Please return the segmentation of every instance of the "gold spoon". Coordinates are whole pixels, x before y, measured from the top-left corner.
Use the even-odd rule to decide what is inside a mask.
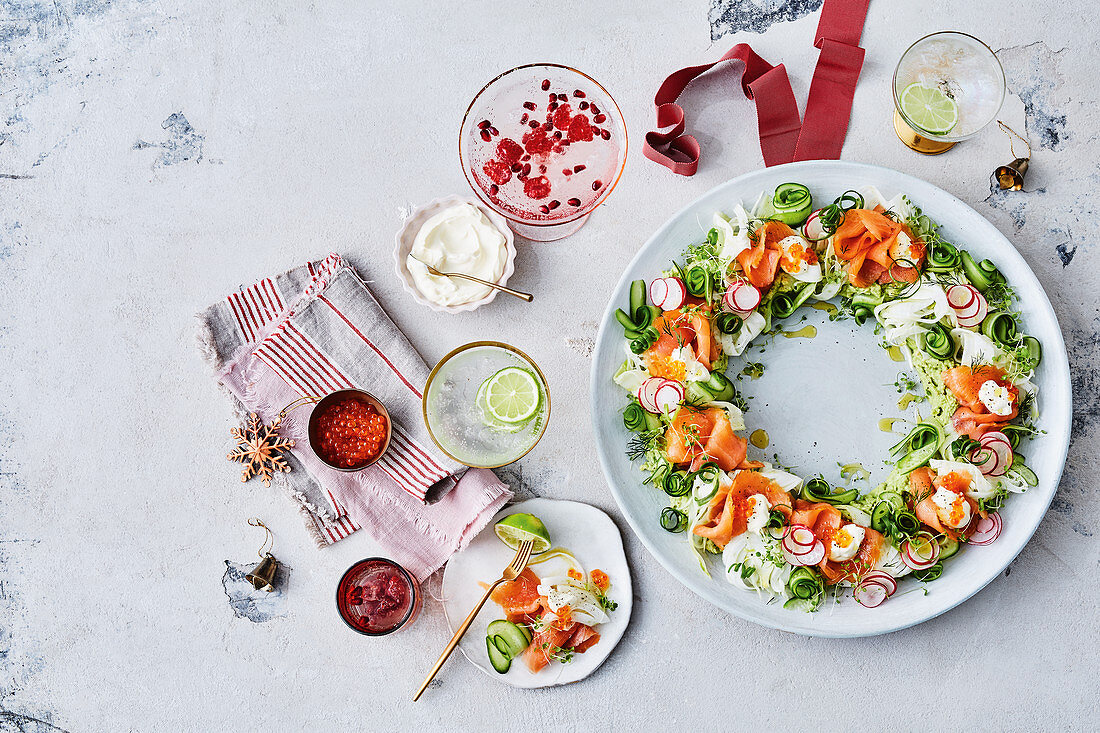
[[[461,278],[476,282],[516,297],[528,302],[533,301],[533,295],[508,288],[502,285],[483,280],[473,276],[461,273],[449,273],[440,271],[434,267],[410,254],[408,256],[424,265],[430,274],[442,277]]]

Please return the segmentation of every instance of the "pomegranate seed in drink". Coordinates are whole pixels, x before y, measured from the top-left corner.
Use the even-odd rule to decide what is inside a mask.
[[[599,180],[597,180],[592,183],[592,190],[594,191],[598,191],[602,186],[602,182]]]
[[[582,164],[577,164],[579,165],[574,166],[573,171],[575,173],[579,173],[587,168],[586,167],[586,166]]]
[[[558,104],[555,100],[554,102],[551,102],[548,106],[548,110],[552,112],[558,108]]]
[[[523,175],[527,176],[531,173],[532,167],[530,163],[528,163],[523,166],[522,171]]]
[[[517,162],[518,163],[513,163],[510,168],[513,173],[518,173],[522,168],[522,166]]]
[[[563,175],[567,176],[567,177],[572,175],[573,171],[568,168],[566,168],[562,170]]]
[[[601,114],[600,110],[599,109],[594,102],[589,106],[591,106],[592,114],[597,115]]]
[[[607,129],[603,129],[600,134],[601,134],[601,138],[605,140],[610,140],[611,136],[611,132]]]
[[[575,197],[570,199],[566,202],[571,206],[578,207],[581,205],[581,200]]]
[[[528,124],[530,128],[534,129],[538,127],[539,127],[539,122],[536,120],[531,120]]]
[[[531,156],[530,154],[526,153],[522,155],[521,160],[521,161],[525,162],[530,160]]]
[[[478,128],[480,129],[484,129],[489,128],[491,124],[489,120],[483,120],[478,124]]]
[[[539,168],[539,172],[544,174],[545,172],[546,174],[547,167],[544,165],[540,165]]]
[[[557,95],[553,93],[551,93],[548,97],[548,103],[552,103],[557,101]]]
[[[525,111],[522,116],[520,120],[520,124],[526,124],[529,118],[529,116]]]
[[[539,207],[539,211],[544,214],[548,214],[550,212],[550,208],[546,205],[542,205]]]
[[[560,101],[565,101],[569,100],[567,95],[563,93],[559,93],[556,98]]]
[[[499,192],[499,188],[497,184],[492,184],[490,187],[489,191],[490,195],[495,196]]]
[[[531,101],[523,102],[523,108],[533,111],[537,108],[537,104]]]
[[[562,132],[559,130],[554,132],[553,137],[556,139],[561,139],[562,137]]]
[[[590,106],[588,102],[587,101],[583,101],[578,105],[581,110],[587,110]]]
[[[593,121],[598,124],[602,124],[607,120],[606,115],[602,114],[598,114],[594,116]]]
[[[495,127],[489,126],[488,130],[491,136],[495,136],[499,135],[499,131]]]
[[[487,142],[491,141],[491,136],[488,130],[482,130],[480,135],[483,140]]]
[[[578,89],[573,91],[573,96],[577,98],[584,98],[586,95],[582,90]]]
[[[548,131],[553,129],[553,122],[549,120],[543,124],[543,128]]]
[[[549,89],[551,84],[549,80],[550,79],[544,79],[542,82],[541,87],[543,91],[545,91]]]
[[[560,202],[557,200],[552,200],[547,206],[549,210],[553,210],[560,206]]]

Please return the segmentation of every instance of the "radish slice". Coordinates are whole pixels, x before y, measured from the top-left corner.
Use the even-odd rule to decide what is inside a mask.
[[[812,213],[803,225],[802,230],[803,236],[810,240],[817,240],[822,239],[825,233],[820,221],[820,208]]]
[[[926,569],[934,565],[939,555],[939,546],[930,540],[921,543],[921,547],[929,548],[926,553],[916,546],[911,541],[907,540],[902,544],[900,555],[904,564],[914,570],[921,570]]]
[[[683,306],[687,297],[687,293],[686,288],[681,280],[675,277],[664,278],[667,290],[664,302],[660,307],[665,311],[676,310]]]
[[[897,583],[895,579],[887,573],[880,571],[871,571],[861,578],[861,583],[876,583],[881,585],[886,588],[888,596],[894,594],[897,589]]]
[[[862,583],[855,588],[853,592],[853,596],[857,602],[866,607],[873,608],[881,604],[887,598],[889,594],[886,588],[882,585],[873,581]]]
[[[959,325],[968,328],[976,326],[982,322],[988,314],[988,303],[983,294],[972,285],[953,285],[946,290],[947,299],[949,304],[955,310]]]
[[[684,387],[675,381],[666,379],[658,388],[654,395],[654,403],[660,412],[666,412],[670,413],[684,400],[686,393]]]
[[[643,409],[654,413],[661,412],[655,400],[656,393],[666,380],[660,377],[649,377],[640,385],[637,391],[638,400]]]
[[[1002,431],[991,431],[982,436],[979,440],[979,447],[973,450],[968,456],[970,460],[984,475],[997,477],[1005,474],[1013,461],[1013,453],[1009,439]]]
[[[999,463],[998,454],[990,447],[984,445],[980,445],[967,454],[967,458],[984,476],[993,476],[999,467]]]
[[[808,551],[800,554],[790,553],[785,545],[781,548],[784,558],[789,564],[797,566],[804,566],[815,565],[821,562],[825,556],[825,549],[824,544],[819,541]]]
[[[999,537],[1002,529],[1002,521],[998,512],[990,512],[986,518],[979,517],[975,526],[975,530],[968,540],[969,544],[975,546],[982,546],[989,545]]]
[[[729,286],[722,300],[727,308],[733,311],[744,312],[750,311],[759,305],[761,298],[760,291],[750,283],[743,281],[736,281]]]
[[[818,541],[814,546],[811,552],[805,555],[800,556],[803,565],[816,565],[820,563],[824,560],[826,552],[825,546],[822,542]]]
[[[811,530],[805,526],[797,525],[790,528],[789,536],[793,544],[804,547],[812,547],[817,539]]]
[[[974,296],[975,291],[970,286],[964,285],[952,285],[945,291],[949,305],[953,308],[957,310],[970,308],[976,300]]]
[[[650,301],[656,306],[660,308],[665,309],[663,304],[668,294],[668,284],[667,279],[662,278],[652,280],[649,289],[649,293]]]

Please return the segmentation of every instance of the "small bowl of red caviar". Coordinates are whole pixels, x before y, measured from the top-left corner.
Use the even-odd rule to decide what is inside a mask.
[[[374,396],[362,390],[346,389],[330,393],[317,402],[310,416],[308,430],[310,446],[321,461],[330,467],[342,471],[356,471],[364,469],[379,460],[389,447],[391,432],[391,421],[385,406]]]

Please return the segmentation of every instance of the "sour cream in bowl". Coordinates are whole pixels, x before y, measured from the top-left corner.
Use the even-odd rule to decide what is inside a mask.
[[[472,310],[493,299],[498,291],[465,279],[437,276],[429,273],[426,264],[444,272],[461,273],[503,285],[514,270],[515,249],[513,236],[505,221],[494,212],[482,208],[475,199],[450,196],[435,200],[413,211],[397,235],[395,255],[397,273],[407,291],[420,303],[436,311],[457,312]]]

